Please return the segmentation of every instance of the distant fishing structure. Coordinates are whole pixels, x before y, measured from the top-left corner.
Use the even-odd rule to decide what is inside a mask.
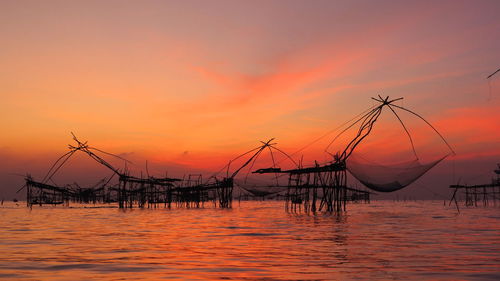
[[[492,95],[491,78],[494,76],[498,73],[500,72],[500,68],[498,69],[494,72],[487,76],[486,80],[488,81],[489,97],[490,100]]]
[[[341,132],[337,135],[325,150],[332,158],[329,162],[321,164],[316,160],[312,166],[304,166],[302,162],[297,162],[276,146],[273,139],[261,142],[261,145],[231,160],[222,170],[203,181],[202,175],[190,175],[186,178],[154,177],[147,173],[147,177],[136,177],[131,175],[126,166],[129,161],[117,155],[95,148],[80,140],[72,133],[76,145],[69,145],[69,151],[57,159],[41,182],[28,175],[25,179],[25,184],[18,192],[26,187],[27,206],[40,205],[67,205],[71,202],[86,204],[91,203],[117,203],[119,208],[156,208],[160,207],[171,208],[173,204],[178,207],[195,208],[203,207],[205,203],[212,202],[215,207],[224,208],[232,208],[234,179],[243,169],[247,170],[244,182],[238,185],[241,191],[256,197],[265,197],[269,195],[275,195],[285,199],[285,210],[292,212],[302,211],[311,212],[323,211],[339,213],[346,210],[346,202],[369,202],[372,192],[348,186],[347,171],[369,189],[380,192],[391,192],[406,187],[448,156],[455,153],[440,133],[426,120],[420,115],[404,107],[395,104],[400,98],[394,99],[378,97],[373,99],[377,104],[352,119]],[[397,165],[387,166],[364,162],[353,155],[356,149],[371,133],[380,116],[385,109],[394,115],[404,131],[414,154],[415,160]],[[60,186],[54,183],[53,177],[70,158],[77,152],[84,154],[111,171],[111,176],[103,179],[92,187],[82,187],[75,183],[70,185]],[[409,113],[421,120],[433,130],[447,146],[452,153],[428,163],[420,163],[414,144],[412,134],[400,115],[400,111]],[[257,175],[269,174],[274,176],[275,184],[268,184],[260,188],[245,185],[250,173]],[[340,150],[333,155],[327,150],[338,138],[352,128],[356,135]],[[272,160],[272,166],[254,170],[258,158],[265,151],[269,152]],[[283,169],[276,164],[275,157],[276,152],[292,163],[292,169]],[[98,154],[119,159],[125,163],[125,169],[117,169]],[[248,157],[237,169],[231,170],[236,160],[240,161]],[[118,178],[118,184],[109,184],[114,177]],[[286,176],[286,184],[280,184],[280,179]],[[225,175],[220,175],[225,169]]]
[[[486,79],[489,79],[499,72],[500,72],[500,67],[499,69],[492,73],[493,74],[488,75]]]
[[[491,205],[496,206],[498,201],[500,201],[500,163],[498,163],[497,168],[493,171],[496,176],[492,178],[491,183],[480,184],[474,185],[465,185],[457,183],[449,186],[450,189],[454,189],[452,196],[448,205],[454,202],[456,206],[458,211],[460,211],[458,202],[463,201],[465,206],[468,207],[487,206]],[[490,94],[491,99],[491,86],[490,82],[492,78],[500,72],[500,68],[495,71],[486,77],[488,81]]]
[[[201,175],[191,175],[182,179],[165,177],[161,178],[150,176],[144,178],[131,176],[127,169],[119,170],[95,153],[102,153],[129,162],[121,157],[90,146],[85,142],[78,140],[76,136],[72,134],[77,146],[69,145],[69,151],[56,160],[42,181],[35,181],[29,174],[25,179],[25,185],[18,192],[26,187],[27,206],[40,205],[56,205],[63,204],[67,205],[71,202],[86,204],[91,203],[118,203],[119,208],[127,208],[140,207],[157,208],[161,206],[169,208],[174,204],[178,207],[201,207],[206,202],[212,201],[214,206],[222,208],[232,208],[233,194],[234,177],[266,148],[271,146],[272,139],[267,142],[262,142],[262,145],[233,159],[225,168],[227,172],[226,176],[222,177],[214,175],[204,182]],[[83,188],[76,184],[61,186],[48,183],[74,153],[82,152],[100,164],[112,171],[112,175],[107,179],[102,180],[93,187]],[[230,174],[229,173],[231,162],[249,154],[255,152],[243,165]],[[119,177],[117,185],[108,185],[115,176]]]
[[[500,201],[500,163],[498,163],[497,168],[493,171],[497,177],[492,178],[491,183],[482,184],[474,185],[461,185],[459,184],[451,185],[448,187],[454,190],[449,206],[453,201],[459,211],[458,202],[459,200],[463,199],[465,206],[470,207],[477,207],[478,205],[487,206],[491,205],[496,206],[498,201]]]

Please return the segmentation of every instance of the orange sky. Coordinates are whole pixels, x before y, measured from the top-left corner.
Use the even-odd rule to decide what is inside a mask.
[[[0,6],[0,36],[2,44],[0,55],[0,157],[5,160],[0,168],[0,185],[9,185],[13,182],[7,174],[41,170],[63,153],[73,131],[96,146],[114,153],[126,153],[141,161],[148,160],[163,167],[177,166],[212,170],[257,145],[259,140],[276,137],[279,145],[291,153],[374,104],[369,98],[378,94],[406,98],[401,104],[427,117],[455,147],[458,159],[484,158],[484,166],[488,167],[500,160],[500,76],[486,81],[486,76],[500,67],[499,1],[267,1],[1,1]]]

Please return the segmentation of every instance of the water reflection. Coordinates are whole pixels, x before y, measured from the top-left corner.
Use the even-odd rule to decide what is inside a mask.
[[[351,205],[345,215],[307,214],[289,214],[284,211],[282,202],[241,202],[241,206],[231,210],[209,209],[189,209],[123,210],[112,208],[35,208],[31,211],[26,208],[5,204],[0,209],[3,222],[0,226],[0,278],[26,280],[76,280],[153,279],[212,280],[216,279],[251,280],[356,280],[360,279],[379,280],[393,279],[408,280],[436,279],[445,280],[467,279],[484,280],[497,280],[500,261],[500,233],[498,209],[468,209],[458,216],[453,208],[445,209],[441,203],[417,202],[409,203],[377,202],[367,205]]]

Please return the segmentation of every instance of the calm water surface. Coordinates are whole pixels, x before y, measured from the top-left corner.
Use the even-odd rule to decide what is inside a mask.
[[[500,207],[465,209],[458,215],[455,209],[443,206],[443,202],[402,202],[380,201],[369,204],[349,205],[347,214],[341,216],[323,215],[289,214],[284,211],[283,202],[242,202],[231,210],[211,209],[167,209],[123,211],[115,208],[91,208],[35,207],[31,210],[11,202],[0,205],[0,279],[13,280],[131,280],[158,279],[201,280],[467,280],[500,280]]]

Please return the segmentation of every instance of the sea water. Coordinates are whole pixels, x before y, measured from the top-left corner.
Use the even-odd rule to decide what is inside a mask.
[[[11,280],[146,280],[170,279],[185,280],[500,280],[500,207],[461,208],[459,214],[455,206],[445,206],[443,201],[420,201],[408,202],[374,201],[370,204],[349,204],[346,212],[340,215],[324,214],[287,213],[281,201],[252,201],[239,203],[235,201],[232,209],[201,208],[145,209],[123,210],[110,206],[38,207],[28,208],[22,203],[5,202],[0,208],[0,279]]]

